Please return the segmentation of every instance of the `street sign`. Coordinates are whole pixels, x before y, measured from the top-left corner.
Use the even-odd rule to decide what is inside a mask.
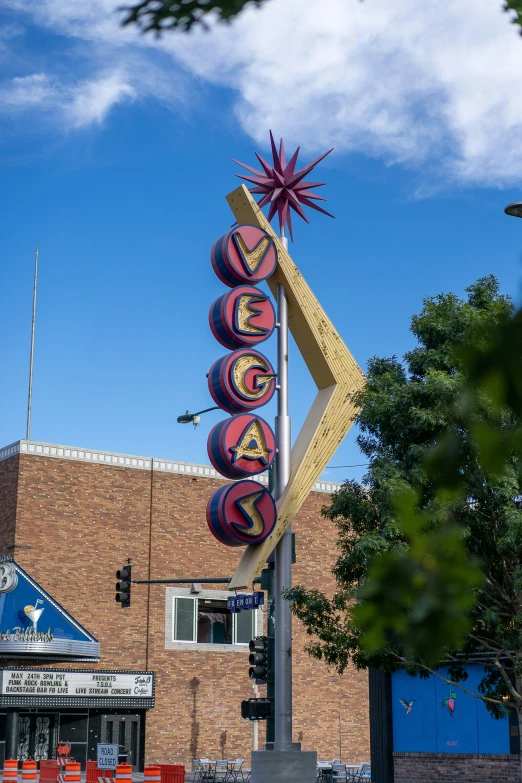
[[[233,613],[238,613],[244,610],[253,610],[260,606],[264,605],[264,592],[254,592],[252,595],[240,594],[228,597],[227,602],[228,609]]]
[[[116,769],[118,762],[118,744],[107,744],[97,743],[97,766],[101,769]]]

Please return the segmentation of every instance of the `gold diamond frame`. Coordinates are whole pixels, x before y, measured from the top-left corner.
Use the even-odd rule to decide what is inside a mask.
[[[273,533],[260,544],[250,545],[245,549],[229,587],[233,590],[248,588],[285,532],[353,423],[357,412],[354,395],[363,388],[365,381],[364,374],[324,311],[287,251],[246,187],[242,185],[227,196],[227,200],[238,223],[256,225],[274,238],[278,253],[278,264],[274,273],[267,282],[274,297],[278,283],[282,284],[287,294],[290,331],[317,386],[318,392],[291,452],[291,475],[284,493],[277,503],[277,521]]]

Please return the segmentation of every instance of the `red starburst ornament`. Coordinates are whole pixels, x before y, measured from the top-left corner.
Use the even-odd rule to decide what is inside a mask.
[[[286,225],[293,242],[291,210],[293,210],[308,223],[309,222],[302,206],[307,206],[333,218],[334,216],[313,202],[318,201],[326,201],[326,199],[313,193],[311,189],[325,185],[327,183],[306,181],[303,178],[322,160],[334,150],[332,148],[308,165],[296,172],[295,170],[300,147],[296,150],[287,164],[285,154],[283,138],[280,142],[280,148],[278,153],[271,130],[270,136],[273,159],[273,165],[265,161],[256,151],[256,155],[264,171],[255,169],[234,159],[233,160],[255,176],[248,176],[239,174],[235,175],[255,185],[250,192],[263,195],[257,203],[261,208],[269,204],[268,221],[271,221],[277,213],[279,221],[280,231],[282,236]]]

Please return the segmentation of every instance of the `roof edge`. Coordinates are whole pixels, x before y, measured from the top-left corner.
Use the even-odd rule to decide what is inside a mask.
[[[219,480],[224,478],[214,468],[209,465],[118,453],[114,452],[55,444],[30,440],[20,440],[0,449],[0,462],[18,454],[41,457],[62,459],[107,466],[169,473],[194,476]],[[327,493],[335,492],[343,485],[338,482],[320,481],[315,483],[312,491]],[[268,485],[268,477],[266,473],[251,477],[264,485]]]

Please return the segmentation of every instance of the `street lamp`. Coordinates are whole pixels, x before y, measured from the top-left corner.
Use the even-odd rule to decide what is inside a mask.
[[[207,409],[205,409],[195,413],[190,413],[187,409],[186,413],[181,415],[177,417],[177,423],[184,424],[193,423],[194,427],[197,427],[200,423],[200,415],[207,412],[214,410],[221,410],[218,405]]]
[[[514,202],[507,205],[504,210],[505,214],[516,217],[522,218],[522,202]]]

